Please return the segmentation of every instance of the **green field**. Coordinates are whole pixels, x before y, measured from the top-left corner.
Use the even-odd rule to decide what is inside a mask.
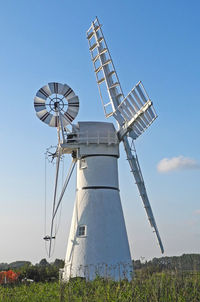
[[[58,282],[40,283],[33,283],[29,285],[24,285],[20,284],[12,286],[0,286],[0,302],[42,302],[75,301],[79,302],[83,301],[100,302],[115,301],[130,302],[128,301],[141,302],[145,301],[148,302],[200,302],[200,273],[195,272],[179,273],[166,272],[160,273],[146,273],[139,272],[131,282],[123,281],[119,282],[115,282],[108,280],[97,279],[92,282],[88,282],[79,279],[68,282],[65,286],[61,286]]]

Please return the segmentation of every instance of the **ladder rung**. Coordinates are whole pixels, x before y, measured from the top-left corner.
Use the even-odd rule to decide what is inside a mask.
[[[99,53],[99,57],[100,56],[105,53],[107,52],[107,48],[105,48]]]
[[[100,29],[101,25],[97,25],[99,26],[95,26],[94,29],[93,27],[94,31],[98,31]]]
[[[93,62],[95,62],[100,56],[106,52],[107,52],[107,48],[104,48],[102,51],[93,58]]]
[[[120,94],[116,95],[117,98],[123,96],[123,94],[122,93],[118,93]]]
[[[89,32],[92,28],[92,32],[91,33],[87,35],[87,38],[88,40],[91,39],[94,34],[94,31],[98,31],[99,29],[102,25],[100,25],[93,27],[94,26],[90,27],[89,31],[88,29]]]
[[[103,66],[102,65],[98,67],[95,71],[95,73],[97,73],[101,70]]]
[[[103,37],[101,37],[97,40],[99,44],[101,42],[103,41]],[[92,32],[89,37],[91,37],[87,39],[91,39],[94,34],[94,32]]]
[[[106,118],[108,118],[113,115],[113,112],[112,112],[108,114],[106,114]]]
[[[109,77],[113,75],[115,73],[114,69],[113,71],[109,72],[107,76]]]
[[[103,63],[103,66],[105,66],[109,64],[110,62],[111,64],[111,60],[110,59],[106,61]]]
[[[90,51],[92,51],[97,47],[97,43],[93,44],[90,48]]]
[[[110,89],[114,88],[120,84],[117,82],[115,83],[114,83],[108,88]]]
[[[100,37],[98,40],[99,43],[103,41],[103,37]]]
[[[93,30],[88,36],[87,34],[87,39],[90,40],[94,34]]]
[[[101,78],[98,82],[98,84],[101,84],[104,80],[105,82],[105,78]]]
[[[92,59],[94,63],[96,62],[99,57],[99,54],[98,54]]]
[[[104,107],[106,107],[111,104],[111,102],[107,102],[109,103],[104,104]]]
[[[109,64],[110,62],[111,64],[111,60],[108,60],[106,61],[100,66],[95,70],[95,73],[98,73],[102,68],[103,67]],[[107,76],[109,76],[113,74],[114,72],[115,74],[115,71],[111,71]]]

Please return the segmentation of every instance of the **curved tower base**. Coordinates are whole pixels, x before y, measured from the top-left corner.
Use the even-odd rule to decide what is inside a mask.
[[[117,280],[126,279],[130,280],[132,277],[133,270],[127,235],[118,186],[118,171],[117,167],[118,153],[118,141],[112,144],[105,142],[106,135],[116,134],[113,125],[109,123],[86,123],[79,123],[79,127],[87,126],[87,132],[94,140],[94,133],[89,133],[96,128],[96,132],[104,132],[98,137],[99,144],[87,144],[79,150],[77,166],[77,189],[76,198],[69,237],[65,262],[65,266],[63,272],[63,280],[66,281],[74,277],[83,277],[89,280],[93,280],[98,276]],[[101,141],[101,135],[105,140]]]

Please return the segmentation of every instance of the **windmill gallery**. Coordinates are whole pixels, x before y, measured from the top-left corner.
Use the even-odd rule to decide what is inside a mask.
[[[155,232],[162,254],[164,250],[146,191],[134,144],[134,140],[143,133],[148,126],[155,120],[156,116],[152,103],[147,94],[141,81],[124,97],[100,24],[97,17],[87,32],[87,37],[92,60],[103,107],[106,118],[113,116],[117,123],[117,131],[112,123],[104,122],[84,122],[72,123],[78,113],[79,105],[79,99],[68,85],[54,82],[46,85],[39,89],[34,100],[34,105],[38,118],[50,126],[57,128],[58,136],[58,143],[56,153],[56,170],[52,219],[50,235],[45,237],[49,244],[49,256],[51,256],[51,248],[54,237],[54,220],[73,171],[76,164],[77,170],[76,197],[68,242],[65,264],[62,273],[63,280],[78,276],[87,278],[91,280],[95,278],[97,274],[103,277],[107,276],[115,280],[126,278],[130,281],[133,271],[131,257],[119,192],[118,173],[119,143],[123,143],[126,154],[150,223]],[[62,154],[72,154],[72,162],[59,198],[57,198],[57,189],[60,161]]]

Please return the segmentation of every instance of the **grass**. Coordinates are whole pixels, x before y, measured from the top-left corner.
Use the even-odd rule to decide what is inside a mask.
[[[200,302],[200,273],[174,273],[170,272],[156,273],[147,273],[139,272],[131,282],[124,281],[116,282],[109,280],[105,280],[98,278],[91,282],[87,282],[81,279],[72,280],[65,285],[61,285],[56,282],[52,283],[35,283],[28,285],[21,284],[13,286],[0,286],[0,302],[66,302],[74,302],[130,302],[132,301],[137,302]]]

